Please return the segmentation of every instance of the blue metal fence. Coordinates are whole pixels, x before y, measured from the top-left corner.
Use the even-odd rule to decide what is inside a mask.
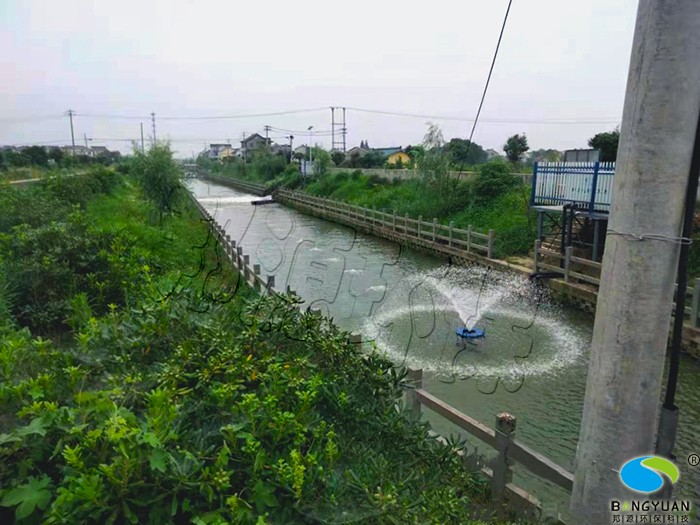
[[[612,199],[613,179],[615,172],[615,162],[569,162],[567,163],[534,163],[531,200],[531,206],[542,205],[561,205],[569,203],[575,203],[578,209],[594,212],[609,212]]]

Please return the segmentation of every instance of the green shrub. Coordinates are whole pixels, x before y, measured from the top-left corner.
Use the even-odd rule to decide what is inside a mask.
[[[261,149],[254,152],[251,164],[251,168],[256,175],[256,179],[263,182],[270,181],[284,172],[287,165],[287,163],[284,157],[280,155],[274,155],[265,149]]]
[[[4,254],[0,267],[9,288],[13,292],[12,311],[19,323],[40,334],[55,334],[66,329],[65,323],[71,311],[71,302],[76,294],[87,293],[90,298],[92,308],[99,314],[107,313],[109,304],[124,305],[126,293],[138,283],[133,272],[139,266],[129,247],[130,242],[122,235],[92,230],[86,223],[84,215],[77,210],[63,222],[53,222],[36,227],[21,225],[14,227],[10,234],[0,234],[0,251]]]
[[[181,201],[182,197],[182,174],[180,168],[174,160],[169,145],[158,143],[146,152],[135,149],[130,169],[139,182],[147,199],[153,203],[161,218],[165,215],[173,212]]]
[[[493,198],[506,193],[510,190],[516,188],[521,185],[521,181],[517,176],[513,175],[510,165],[504,160],[500,159],[491,159],[493,160],[479,166],[476,177],[473,179],[475,198]]]

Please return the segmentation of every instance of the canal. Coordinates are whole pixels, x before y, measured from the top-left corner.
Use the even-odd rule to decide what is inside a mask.
[[[524,278],[481,267],[453,267],[441,259],[408,250],[392,242],[355,232],[350,228],[299,213],[278,204],[253,207],[250,203],[255,197],[212,182],[192,180],[187,183],[194,194],[251,259],[251,263],[261,264],[262,275],[275,275],[277,290],[290,286],[312,307],[319,309],[343,329],[361,332],[364,340],[370,340],[396,364],[424,370],[424,389],[449,404],[493,428],[496,414],[505,411],[517,416],[517,438],[572,472],[581,418],[593,317],[554,303]],[[676,452],[681,478],[673,492],[694,500],[698,471],[687,464],[690,453],[700,453],[700,363],[683,357],[677,399],[682,414]],[[548,509],[557,508],[566,516],[566,494],[557,487],[528,474],[516,465],[514,481],[536,495]],[[456,336],[455,330],[462,326],[482,328],[486,337],[467,344]],[[435,430],[444,435],[459,433],[459,429],[426,410],[426,415]],[[476,452],[490,455],[486,447],[462,434]]]

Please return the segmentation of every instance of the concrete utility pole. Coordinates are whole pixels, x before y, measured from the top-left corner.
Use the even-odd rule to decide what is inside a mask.
[[[271,126],[267,125],[264,128],[265,132],[266,146],[269,139],[269,135],[270,127]]]
[[[84,132],[84,140],[86,149],[88,149],[88,140],[86,135]]]
[[[609,500],[640,497],[625,488],[619,478],[619,469],[628,459],[645,454],[654,454],[662,379],[679,251],[684,202],[700,105],[700,70],[696,61],[700,55],[700,3],[696,0],[640,0],[638,11],[623,114],[611,211],[600,285],[571,503],[572,512],[580,523],[610,523]]]
[[[155,145],[157,140],[156,137],[156,126],[155,113],[153,112],[151,113],[152,121],[152,126],[153,140],[153,144]]]
[[[74,111],[70,109],[69,108],[68,113],[68,114],[70,121],[71,134],[72,148],[71,153],[72,151],[72,155],[75,155],[75,140],[74,136],[73,119]]]
[[[145,152],[144,137],[143,128],[143,124],[141,121],[140,126],[141,140],[142,152],[142,153]]]

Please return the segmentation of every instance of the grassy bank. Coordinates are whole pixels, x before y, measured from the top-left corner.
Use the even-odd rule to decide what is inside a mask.
[[[491,162],[480,166],[476,176],[467,180],[458,181],[447,177],[443,180],[427,177],[405,180],[388,180],[375,175],[365,175],[360,171],[340,171],[310,178],[307,182],[298,172],[296,166],[278,166],[272,171],[267,164],[235,162],[231,164],[216,165],[215,173],[237,179],[265,183],[270,190],[280,187],[305,191],[311,194],[338,200],[365,207],[372,207],[388,213],[407,214],[414,218],[421,216],[428,221],[436,217],[441,224],[454,223],[455,227],[466,229],[470,224],[476,229],[484,232],[495,229],[494,255],[499,259],[517,255],[526,255],[532,248],[536,235],[535,215],[529,209],[529,188],[524,187],[518,178],[512,175],[510,167],[505,162]]]
[[[471,474],[455,451],[460,445],[443,446],[428,436],[428,427],[395,410],[403,376],[387,361],[375,355],[363,356],[331,322],[299,311],[295,297],[260,298],[238,285],[238,276],[221,264],[221,254],[180,190],[170,191],[177,178],[166,155],[156,152],[136,160],[128,177],[105,170],[21,190],[0,186],[0,338],[0,522],[51,523],[306,523],[335,522],[390,523],[483,523],[468,518],[488,505],[485,482]]]

